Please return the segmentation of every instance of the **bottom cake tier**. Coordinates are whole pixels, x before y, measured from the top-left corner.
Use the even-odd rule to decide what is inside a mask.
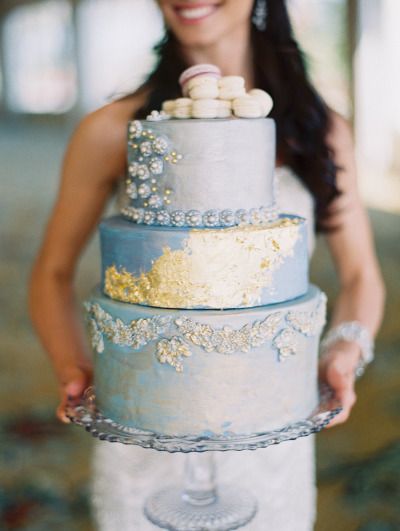
[[[317,368],[319,337],[325,321],[326,297],[317,287],[311,285],[306,295],[289,302],[242,310],[215,311],[201,310],[167,310],[117,302],[106,297],[97,289],[86,304],[88,319],[95,359],[95,382],[97,405],[103,415],[125,426],[140,428],[168,435],[210,436],[214,434],[252,434],[279,428],[291,422],[304,419],[316,407],[318,399]]]

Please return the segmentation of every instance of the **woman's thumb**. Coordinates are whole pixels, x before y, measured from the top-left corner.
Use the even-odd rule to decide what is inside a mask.
[[[64,380],[63,389],[64,394],[69,398],[76,398],[80,397],[83,393],[88,384],[87,377],[84,371],[78,368],[76,368],[71,371],[69,371],[67,376]]]
[[[89,382],[90,375],[78,367],[74,367],[65,372],[62,379],[61,392],[61,402],[57,409],[57,417],[63,422],[68,423],[70,422],[65,409],[68,403],[73,404],[77,403],[83,394],[90,381]]]

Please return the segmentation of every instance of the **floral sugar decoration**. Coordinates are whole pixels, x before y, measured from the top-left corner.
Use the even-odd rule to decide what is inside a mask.
[[[310,319],[310,314],[306,312],[288,312],[286,319],[294,329],[300,332],[306,336],[314,336],[318,331],[322,329],[325,324],[325,311],[327,300],[327,296],[321,292],[320,301],[316,309],[312,314]]]
[[[299,348],[299,335],[291,328],[287,327],[282,330],[274,339],[273,344],[278,352],[279,361],[284,361],[292,355],[294,355],[298,352]]]
[[[191,356],[191,352],[186,342],[180,337],[173,337],[170,339],[163,339],[157,343],[157,348],[156,352],[157,358],[161,363],[167,363],[173,367],[174,367],[177,372],[183,372],[183,367],[182,358],[185,357]]]
[[[105,339],[113,344],[123,347],[130,347],[135,350],[154,342],[155,346],[154,350],[156,358],[161,364],[168,364],[178,372],[183,372],[183,359],[192,356],[192,347],[198,347],[208,353],[214,352],[227,355],[241,352],[245,353],[255,348],[268,344],[276,351],[278,363],[298,354],[301,349],[302,338],[319,334],[325,322],[326,302],[325,294],[321,294],[317,305],[311,312],[291,311],[278,311],[269,315],[263,320],[251,321],[237,330],[229,326],[214,327],[207,323],[198,322],[185,316],[168,316],[156,315],[150,318],[142,318],[125,323],[120,319],[115,319],[97,303],[85,303],[93,349],[98,353],[105,352]]]
[[[135,201],[136,209],[142,211],[142,215],[137,217],[133,220],[139,223],[155,224],[158,220],[157,212],[171,203],[172,189],[163,183],[160,178],[165,174],[167,164],[176,164],[182,159],[182,155],[177,152],[170,144],[169,139],[163,135],[156,135],[151,128],[145,127],[142,122],[137,120],[129,123],[128,134],[128,145],[130,153],[130,162],[128,168],[128,177],[126,181],[126,192],[129,198]],[[146,210],[153,215],[145,217]],[[155,114],[152,121],[157,121]]]
[[[97,303],[85,303],[85,307],[87,314],[93,349],[99,353],[104,352],[104,338],[117,345],[131,347],[134,349],[138,349],[159,338],[170,328],[172,321],[172,316],[155,316],[151,318],[134,320],[127,324],[120,319],[115,319],[108,313]]]
[[[238,351],[243,352],[247,352],[251,349],[262,345],[274,337],[280,327],[283,315],[283,312],[274,312],[265,319],[261,321],[256,321],[246,324],[241,329],[236,330],[228,326],[221,328],[213,328],[209,325],[196,322],[188,318],[184,317],[176,319],[175,323],[180,333],[189,341],[195,345],[201,346],[207,352],[217,352],[227,354],[231,354]]]

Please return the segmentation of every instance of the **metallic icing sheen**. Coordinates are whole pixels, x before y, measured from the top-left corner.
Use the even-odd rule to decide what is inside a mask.
[[[305,223],[302,218],[281,216],[278,221],[265,225],[232,227],[223,229],[194,229],[133,226],[129,222],[116,218],[103,222],[100,228],[101,233],[104,291],[111,298],[125,302],[168,308],[226,308],[249,307],[279,302],[302,295],[306,292],[308,283],[307,275],[308,265]]]
[[[161,194],[164,208],[169,212],[180,210],[187,212],[193,210],[203,213],[214,209],[219,211],[244,209],[248,211],[262,207],[271,207],[274,203],[274,189],[273,182],[275,163],[275,123],[271,118],[249,120],[232,118],[216,120],[184,120],[140,121],[130,122],[128,129],[128,165],[130,169],[129,181],[138,177],[138,172],[143,165],[147,167],[145,179],[155,178],[153,184]],[[133,194],[126,196],[122,206],[150,209],[151,205],[145,202],[146,197]],[[152,176],[150,162],[153,158],[155,171]],[[160,160],[164,161],[161,175],[159,171]],[[166,189],[172,192],[167,198],[163,193]]]
[[[95,382],[99,409],[108,417],[120,423],[171,435],[202,434],[208,431],[215,432],[252,433],[272,429],[307,416],[317,404],[317,359],[319,336],[325,316],[325,298],[316,287],[311,286],[307,294],[293,301],[260,308],[221,311],[203,310],[165,310],[116,302],[95,291],[87,308],[100,307],[105,314],[98,314],[109,324],[113,322],[132,329],[138,321],[146,323],[157,322],[166,323],[167,329],[158,336],[136,348],[124,335],[102,334],[104,350],[98,348],[98,338],[94,340],[95,358]],[[242,334],[249,334],[254,340],[247,350],[241,347],[249,341],[238,338]],[[301,330],[294,327],[294,316],[299,316],[302,323]],[[320,324],[305,326],[306,316],[311,323],[314,319]],[[259,336],[264,322],[269,324]]]

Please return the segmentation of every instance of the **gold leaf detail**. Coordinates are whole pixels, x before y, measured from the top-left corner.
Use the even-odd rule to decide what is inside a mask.
[[[273,279],[272,273],[279,268],[287,257],[292,255],[294,247],[299,237],[298,219],[284,218],[275,223],[266,225],[194,230],[190,231],[182,249],[175,250],[165,247],[161,256],[155,259],[150,270],[137,277],[124,269],[118,270],[115,265],[109,267],[105,274],[105,293],[114,299],[131,303],[141,303],[168,308],[186,308],[207,307],[222,308],[257,305],[261,299],[262,290],[271,285]]]

